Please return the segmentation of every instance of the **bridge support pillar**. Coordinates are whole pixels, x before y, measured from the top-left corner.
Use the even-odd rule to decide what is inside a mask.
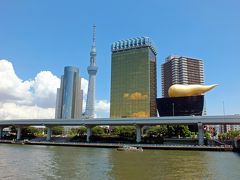
[[[21,127],[17,127],[17,140],[20,140],[21,139],[21,135],[22,129]]]
[[[47,127],[47,136],[46,140],[49,141],[51,140],[52,132],[52,127]]]
[[[139,125],[134,126],[136,127],[136,142],[139,143],[141,142],[141,126]]]
[[[92,135],[92,127],[90,126],[85,127],[87,128],[87,137],[86,141],[89,142],[90,142],[90,138]]]
[[[0,140],[2,138],[3,134],[3,127],[0,127]]]
[[[203,124],[202,123],[198,123],[198,145],[204,145],[204,135]]]

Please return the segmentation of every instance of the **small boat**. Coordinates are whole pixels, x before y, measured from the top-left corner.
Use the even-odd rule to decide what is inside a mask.
[[[124,145],[122,146],[117,148],[118,151],[138,151],[142,152],[143,151],[142,147],[137,147]]]
[[[12,139],[11,144],[26,144],[22,141],[19,141],[13,140]]]
[[[27,139],[25,139],[24,138],[23,143],[29,143],[31,142]]]

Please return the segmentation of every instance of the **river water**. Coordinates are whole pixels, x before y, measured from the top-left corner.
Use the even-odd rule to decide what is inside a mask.
[[[36,179],[59,179],[104,180],[110,179],[117,180],[128,180],[141,179],[145,180],[152,179],[170,179],[168,180],[177,179],[236,179],[240,179],[240,154],[229,152],[186,151],[166,150],[145,150],[142,152],[120,152],[115,149],[97,148],[71,147],[50,146],[18,145],[0,144],[0,179],[7,179],[12,180],[17,179],[21,180],[30,179],[38,180]]]

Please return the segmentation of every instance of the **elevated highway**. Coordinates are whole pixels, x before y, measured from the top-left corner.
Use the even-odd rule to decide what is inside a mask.
[[[240,125],[240,115],[226,115],[224,116],[182,116],[162,117],[140,118],[118,118],[114,119],[110,118],[83,119],[26,119],[0,120],[0,139],[1,137],[3,128],[11,126],[17,127],[17,139],[21,139],[21,128],[28,126],[46,126],[48,129],[47,140],[50,140],[52,132],[52,127],[57,126],[85,126],[87,129],[87,142],[92,133],[91,129],[95,126],[105,126],[103,125],[115,126],[132,125],[136,127],[136,141],[141,143],[141,129],[143,126],[160,125],[198,125],[199,143],[200,145],[203,144],[204,136],[203,125]]]

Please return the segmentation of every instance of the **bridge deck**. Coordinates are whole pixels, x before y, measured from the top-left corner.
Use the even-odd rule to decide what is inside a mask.
[[[39,126],[43,125],[48,126],[58,126],[56,125],[63,126],[83,126],[110,125],[114,126],[115,125],[160,125],[169,124],[178,125],[176,124],[188,125],[201,123],[205,125],[210,125],[235,124],[239,124],[240,126],[240,116],[238,115],[228,115],[226,116],[180,116],[164,117],[142,118],[118,118],[114,119],[108,118],[84,119],[30,119],[0,120],[0,126],[9,126],[13,125],[26,126],[30,126],[32,125]]]

